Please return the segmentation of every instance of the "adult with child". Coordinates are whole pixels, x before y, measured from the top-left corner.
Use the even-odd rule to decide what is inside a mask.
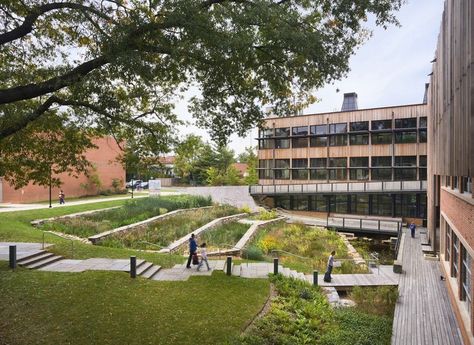
[[[209,266],[208,261],[206,248],[206,244],[205,242],[201,244],[200,249],[201,260],[197,268],[197,270],[198,272],[203,265],[204,261],[205,262],[208,270],[209,272],[211,270]]]
[[[192,260],[194,255],[196,255],[197,249],[197,244],[194,233],[193,233],[189,239],[189,255],[187,263],[186,268],[190,269],[191,267],[191,260]]]

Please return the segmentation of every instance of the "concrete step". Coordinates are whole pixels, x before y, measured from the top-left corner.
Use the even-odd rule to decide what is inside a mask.
[[[286,277],[290,277],[290,272],[291,270],[287,267],[283,267],[283,269],[281,271],[282,275]]]
[[[21,265],[23,262],[28,260],[37,256],[43,255],[45,253],[49,253],[45,250],[40,250],[31,254],[21,258],[22,259],[17,259],[17,263]]]
[[[62,260],[64,258],[61,256],[54,256],[54,255],[47,258],[32,264],[27,266],[26,267],[30,269],[38,269],[42,267],[47,266],[58,261]]]
[[[300,272],[298,272],[297,275],[298,279],[303,280],[301,281],[306,281],[306,278],[304,274]]]
[[[153,263],[149,262],[144,262],[144,263],[140,265],[137,269],[136,274],[138,275],[142,275],[144,273],[153,266]]]
[[[147,270],[143,273],[142,272],[141,276],[148,279],[153,279],[154,276],[161,270],[161,266],[157,265],[152,265],[152,267]]]
[[[215,270],[224,270],[225,262],[224,260],[220,260],[216,263]]]
[[[241,266],[239,265],[234,265],[232,269],[232,275],[237,276],[241,276]]]
[[[44,251],[44,252],[38,255],[30,256],[27,258],[21,258],[23,259],[17,261],[18,264],[22,266],[26,266],[31,265],[37,262],[41,261],[50,257],[55,256],[53,255],[55,254]]]
[[[290,277],[295,279],[299,278],[297,277],[298,273],[298,272],[294,270],[290,270]]]

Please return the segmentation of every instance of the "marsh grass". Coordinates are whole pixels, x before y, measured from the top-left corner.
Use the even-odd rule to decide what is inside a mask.
[[[209,251],[212,251],[229,247],[235,245],[246,232],[249,228],[251,224],[243,224],[236,221],[233,222],[225,223],[204,233],[199,236],[199,243],[205,242]]]

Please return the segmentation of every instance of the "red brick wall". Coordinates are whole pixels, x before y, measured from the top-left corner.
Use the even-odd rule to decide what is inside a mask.
[[[97,168],[96,173],[101,181],[103,190],[112,189],[112,180],[115,178],[125,181],[125,170],[122,165],[115,161],[121,150],[113,138],[107,137],[103,138],[94,139],[94,144],[99,148],[88,150],[85,154],[86,158]],[[49,188],[30,184],[18,190],[16,190],[5,181],[3,183],[3,203],[24,203],[48,200],[49,196]],[[63,183],[60,188],[52,188],[52,199],[57,201],[60,189],[63,190],[66,196],[66,202],[69,197],[76,197],[98,193],[95,188],[84,189],[81,184],[91,184],[87,177],[82,175],[77,178],[68,175],[65,173],[58,175]]]
[[[444,190],[441,190],[440,200],[441,208],[441,212],[444,212],[449,219],[468,243],[471,248],[474,248],[474,206],[466,201]]]

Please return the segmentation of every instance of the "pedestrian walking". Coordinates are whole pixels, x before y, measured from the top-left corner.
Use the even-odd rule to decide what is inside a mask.
[[[412,221],[409,227],[409,228],[411,232],[411,237],[414,238],[415,238],[415,234],[416,226],[413,221]]]
[[[191,236],[189,239],[189,255],[187,263],[186,268],[190,269],[191,267],[191,261],[194,255],[196,255],[197,248],[197,244],[194,233],[193,235],[192,233]]]
[[[334,259],[336,252],[334,251],[332,251],[327,263],[327,269],[324,276],[324,281],[327,282],[331,282],[331,275],[334,264]]]
[[[208,271],[210,271],[210,268],[208,262],[206,246],[206,243],[202,243],[200,247],[201,248],[200,250],[201,260],[197,268],[197,270],[198,272],[203,265],[203,264],[205,261]]]
[[[63,191],[64,190],[60,190],[59,195],[59,204],[65,204],[65,195]]]

